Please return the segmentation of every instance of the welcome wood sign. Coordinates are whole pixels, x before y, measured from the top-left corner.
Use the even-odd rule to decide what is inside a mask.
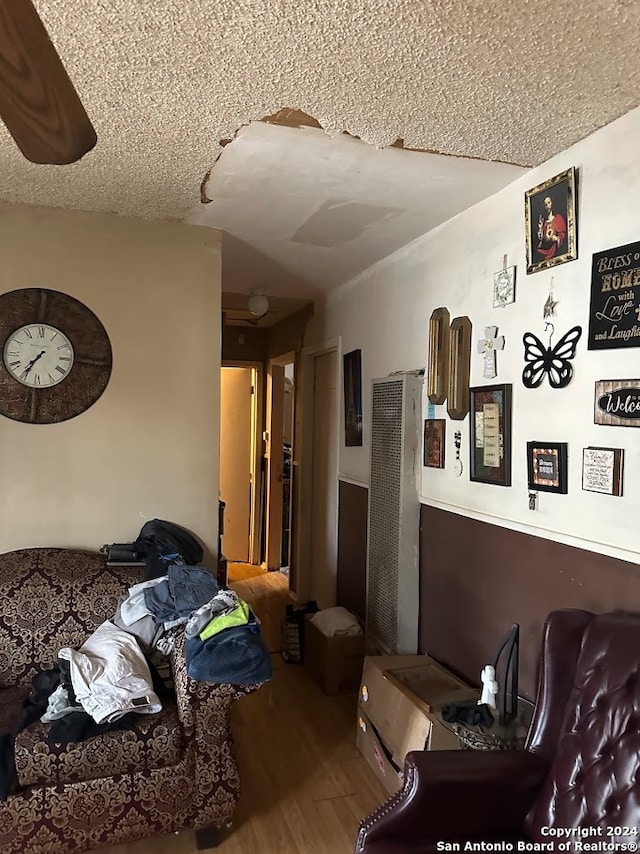
[[[635,380],[607,380],[597,381],[595,385],[594,420],[596,424],[622,426],[640,427],[640,379]]]

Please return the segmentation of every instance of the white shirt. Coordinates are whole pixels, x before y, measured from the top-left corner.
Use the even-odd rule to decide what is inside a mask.
[[[149,668],[135,637],[105,620],[77,651],[67,647],[59,650],[58,657],[69,661],[72,685],[77,700],[88,714],[98,723],[114,721],[129,712],[149,714],[160,712],[163,707],[153,689]]]

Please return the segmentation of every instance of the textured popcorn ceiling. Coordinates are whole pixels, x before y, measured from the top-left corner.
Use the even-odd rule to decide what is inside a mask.
[[[534,166],[640,103],[640,64],[637,60],[640,6],[636,0],[569,0],[548,4],[516,0],[494,3],[483,0],[107,0],[34,0],[96,128],[99,144],[78,164],[62,167],[33,166],[23,159],[0,124],[0,195],[4,200],[160,218],[183,218],[199,203],[201,182],[220,154],[220,139],[232,139],[240,127],[287,106],[314,116],[329,135],[346,131],[379,148],[402,138],[406,147]]]

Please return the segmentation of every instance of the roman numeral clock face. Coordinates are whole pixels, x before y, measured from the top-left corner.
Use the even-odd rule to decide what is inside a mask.
[[[105,391],[111,375],[112,353],[109,338],[99,318],[82,302],[64,293],[43,288],[24,288],[0,294],[0,416],[30,424],[51,424],[66,421],[81,414],[95,403]]]
[[[49,324],[28,324],[17,329],[6,342],[4,349],[4,362],[9,373],[22,384],[35,388],[44,388],[56,385],[67,377],[73,365],[74,353],[71,343],[65,334]]]

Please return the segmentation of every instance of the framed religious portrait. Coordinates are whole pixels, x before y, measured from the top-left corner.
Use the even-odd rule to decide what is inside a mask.
[[[562,443],[539,441],[529,441],[527,445],[527,458],[528,486],[530,490],[552,492],[563,494],[568,493],[568,443]]]
[[[445,437],[446,419],[428,419],[424,421],[424,440],[423,463],[424,467],[444,468],[445,464]]]
[[[576,173],[575,166],[553,177],[525,192],[525,211],[527,274],[532,273],[577,259],[577,226]]]
[[[501,384],[474,387],[470,389],[470,480],[501,486],[511,486],[511,428],[512,384]]]

